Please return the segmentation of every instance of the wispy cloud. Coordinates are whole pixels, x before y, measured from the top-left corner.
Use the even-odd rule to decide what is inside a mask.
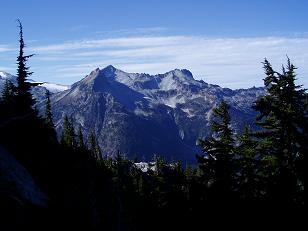
[[[120,37],[127,36],[134,36],[139,35],[137,36],[143,35],[147,35],[154,34],[156,35],[160,33],[166,32],[168,29],[165,27],[146,27],[142,28],[124,29],[114,30],[96,31],[95,34],[107,36],[116,36]]]
[[[225,87],[237,88],[248,87],[255,85],[261,87],[264,76],[261,63],[266,56],[278,69],[286,60],[287,53],[298,68],[298,73],[299,81],[308,87],[308,80],[306,76],[308,75],[308,38],[304,36],[298,37],[263,37],[241,38],[210,38],[203,36],[134,36],[132,37],[119,37],[104,39],[91,39],[65,42],[56,44],[49,44],[28,48],[30,52],[38,54],[34,59],[34,65],[40,66],[37,70],[37,75],[43,77],[48,75],[57,76],[57,81],[64,83],[70,83],[83,77],[96,67],[103,67],[107,65],[112,64],[119,68],[129,72],[144,72],[153,74],[165,72],[175,68],[185,68],[192,71],[196,79],[203,79],[207,82],[221,85]]]
[[[67,42],[58,44],[54,44],[50,45],[33,47],[30,50],[38,52],[61,52],[69,50],[92,49],[104,48],[125,47],[136,47],[159,46],[163,44],[166,45],[171,45],[176,43],[180,43],[190,38],[185,36],[167,36],[165,37],[144,37],[122,38],[101,39],[91,40],[87,40]]]
[[[1,45],[0,43],[0,52],[5,52],[10,51],[13,49],[8,45]]]

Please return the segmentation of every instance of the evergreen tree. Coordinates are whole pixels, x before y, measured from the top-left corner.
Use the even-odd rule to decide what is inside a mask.
[[[82,131],[81,126],[79,126],[78,135],[77,137],[78,141],[77,139],[78,147],[82,150],[86,150],[86,145],[84,141],[84,137]]]
[[[35,101],[32,97],[32,95],[30,91],[32,87],[38,85],[38,84],[31,83],[27,81],[29,76],[33,73],[29,71],[29,67],[27,66],[27,62],[29,58],[33,56],[33,54],[29,55],[25,55],[24,52],[25,45],[23,37],[23,27],[20,21],[18,19],[19,33],[19,54],[17,58],[17,66],[18,64],[17,73],[17,85],[16,90],[17,94],[16,98],[17,102],[17,109],[21,114],[26,113],[33,112],[32,106],[34,105]]]
[[[67,147],[75,148],[76,147],[75,134],[74,128],[71,121],[68,117],[67,115],[64,117],[63,128],[61,139],[61,144]]]
[[[45,108],[45,119],[47,124],[50,128],[54,128],[53,117],[51,108],[50,93],[47,89],[46,91],[45,96],[46,97]]]
[[[259,137],[266,138],[264,148],[269,143],[269,149],[266,153],[280,154],[277,156],[284,166],[292,163],[297,154],[303,154],[301,149],[306,146],[304,140],[307,136],[307,114],[305,116],[307,104],[307,94],[301,86],[295,85],[296,78],[294,65],[290,63],[288,58],[287,71],[283,66],[282,74],[274,71],[270,63],[265,58],[264,65],[266,76],[264,80],[265,87],[267,88],[268,94],[257,101],[254,107],[259,113],[257,120],[257,124],[263,128],[264,130],[255,134]]]
[[[230,127],[231,118],[229,114],[229,105],[223,100],[218,107],[213,110],[214,114],[214,119],[212,123],[212,128],[213,134],[211,138],[207,140],[201,140],[201,145],[203,149],[211,158],[218,159],[230,159],[231,155],[233,151],[233,143],[234,143],[232,131]]]
[[[233,133],[230,127],[231,118],[229,112],[229,105],[223,100],[220,105],[213,110],[214,114],[214,119],[212,123],[212,127],[213,135],[208,139],[204,140],[200,140],[200,144],[202,148],[205,155],[201,156],[197,156],[199,166],[202,170],[204,179],[208,187],[212,187],[212,189],[216,191],[212,193],[219,197],[220,193],[226,194],[230,193],[232,185],[233,169],[233,165],[234,144]],[[225,194],[220,196],[224,199],[227,199]]]
[[[102,155],[101,150],[100,148],[94,132],[93,129],[90,133],[88,140],[89,144],[89,150],[92,155],[96,160],[100,160],[102,159]]]
[[[237,144],[236,153],[238,154],[242,157],[248,158],[249,159],[254,157],[255,153],[255,148],[257,144],[257,141],[253,139],[252,135],[253,133],[250,127],[251,126],[246,125],[244,128],[244,130],[243,134],[239,135],[237,138],[238,146]]]
[[[258,142],[252,138],[252,132],[249,126],[245,126],[243,134],[239,135],[237,138],[237,146],[235,150],[236,155],[238,155],[237,162],[238,175],[237,179],[238,189],[240,191],[241,195],[244,199],[251,199],[257,196],[256,193],[257,179],[256,170],[258,167],[258,163],[256,150]]]
[[[282,73],[274,71],[270,63],[265,58],[264,66],[266,77],[264,81],[268,94],[257,101],[253,108],[258,111],[257,124],[264,129],[255,135],[261,139],[260,146],[263,161],[266,165],[265,172],[268,176],[274,176],[276,180],[271,179],[270,185],[278,184],[276,190],[278,194],[288,197],[296,192],[296,186],[302,189],[304,184],[303,177],[303,167],[302,163],[304,159],[304,155],[307,151],[308,130],[307,103],[307,94],[305,89],[300,86],[295,84],[296,76],[295,71],[295,67],[288,58],[287,62],[287,66],[282,68]],[[282,200],[288,200],[291,198],[285,198]]]
[[[3,90],[2,91],[1,99],[4,104],[13,104],[15,93],[15,87],[13,83],[9,80],[6,79]]]
[[[11,117],[13,112],[14,112],[15,91],[15,87],[11,81],[10,80],[6,80],[4,86],[0,99],[0,120],[6,119]]]

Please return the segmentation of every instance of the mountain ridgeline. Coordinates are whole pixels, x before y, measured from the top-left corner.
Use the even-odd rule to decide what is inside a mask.
[[[177,69],[163,74],[156,75],[129,73],[124,72],[111,66],[101,69],[96,69],[84,78],[66,90],[55,94],[51,95],[52,110],[57,132],[61,134],[65,115],[72,119],[75,128],[81,127],[83,133],[87,136],[93,131],[96,135],[103,154],[113,158],[119,151],[131,159],[136,158],[140,160],[151,160],[155,154],[164,156],[168,160],[180,160],[190,163],[195,162],[195,157],[200,151],[197,145],[198,139],[208,137],[211,133],[210,124],[213,109],[224,99],[231,105],[232,125],[235,131],[241,131],[245,125],[253,125],[256,113],[251,107],[258,97],[265,94],[264,88],[256,88],[233,90],[205,83],[194,79],[190,71]]]

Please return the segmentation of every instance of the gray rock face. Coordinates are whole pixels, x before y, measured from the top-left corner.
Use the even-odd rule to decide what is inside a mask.
[[[233,90],[209,84],[194,79],[191,73],[187,70],[174,70],[163,74],[155,75],[126,73],[111,66],[101,69],[96,69],[80,81],[72,85],[70,89],[55,94],[51,97],[55,122],[58,133],[61,133],[64,114],[72,117],[77,129],[80,125],[86,136],[92,129],[96,134],[104,155],[113,156],[119,151],[131,158],[137,157],[142,160],[149,160],[156,154],[163,155],[169,160],[183,160],[189,162],[195,162],[195,154],[201,153],[196,144],[197,139],[210,136],[210,123],[212,116],[212,109],[218,105],[223,98],[231,105],[232,126],[236,132],[240,131],[245,124],[252,124],[256,113],[250,108],[254,101],[265,92],[263,88],[256,88]]]

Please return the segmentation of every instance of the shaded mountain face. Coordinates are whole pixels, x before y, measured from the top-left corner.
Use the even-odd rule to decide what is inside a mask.
[[[127,157],[132,158],[136,157],[140,160],[151,160],[154,154],[162,155],[168,160],[181,160],[192,163],[195,161],[195,154],[201,154],[196,143],[198,139],[211,135],[210,123],[212,116],[212,109],[218,105],[223,98],[231,105],[232,126],[236,132],[240,132],[245,124],[252,124],[256,113],[250,108],[254,101],[265,92],[263,88],[256,88],[233,90],[209,84],[194,79],[191,73],[187,70],[174,70],[163,74],[155,75],[131,73],[127,73],[110,66],[103,69],[96,69],[80,81],[72,85],[70,89],[51,95],[53,113],[57,131],[61,134],[63,118],[66,115],[72,118],[76,128],[80,126],[87,137],[92,130],[96,134],[104,155],[115,156],[118,151],[125,153]]]
[[[20,207],[24,206],[28,203],[38,206],[43,207],[47,206],[47,197],[39,188],[35,183],[31,175],[7,150],[0,145],[0,183],[1,181],[0,190],[0,201],[6,204],[11,203],[15,205],[13,206]]]

